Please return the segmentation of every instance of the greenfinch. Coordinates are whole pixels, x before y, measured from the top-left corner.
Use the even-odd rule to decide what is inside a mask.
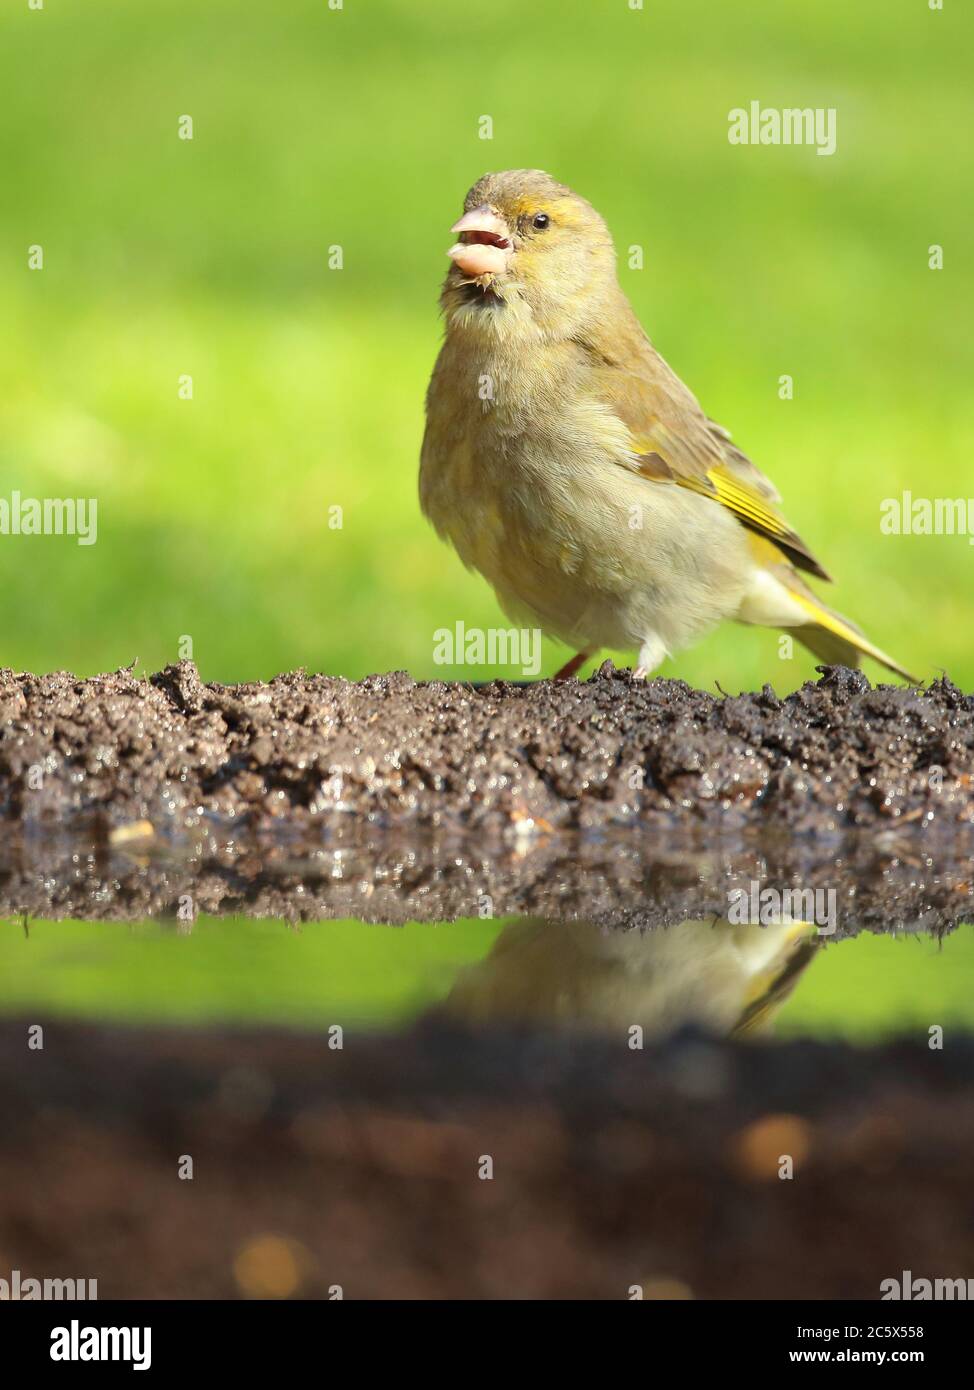
[[[689,1026],[738,1037],[764,1033],[821,946],[813,925],[787,919],[761,926],[731,924],[727,919],[689,920],[663,930],[610,930],[590,921],[521,917],[504,927],[486,958],[462,971],[442,1007],[446,1013],[476,1026],[497,1022],[570,1027],[577,1031],[617,1032],[638,1024],[647,1037],[662,1037]]]
[[[541,170],[513,170],[484,175],[467,194],[441,298],[446,335],[429,384],[420,470],[421,509],[464,562],[487,578],[509,618],[540,628],[578,651],[558,675],[569,676],[599,649],[639,650],[637,674],[644,675],[724,621],[786,629],[824,661],[856,666],[864,654],[909,680],[909,673],[815,595],[800,573],[829,577],[781,513],[778,491],[702,407],[654,348],[617,281],[614,243],[604,220],[588,202]]]

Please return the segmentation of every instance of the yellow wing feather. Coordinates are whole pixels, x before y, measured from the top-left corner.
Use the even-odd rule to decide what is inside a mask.
[[[630,308],[602,332],[597,328],[577,344],[585,355],[600,398],[630,429],[632,444],[631,466],[649,482],[673,484],[691,490],[728,509],[749,532],[754,556],[780,579],[801,608],[808,612],[808,622],[788,626],[797,638],[825,661],[856,665],[860,655],[868,655],[911,682],[915,678],[872,643],[853,625],[818,600],[796,571],[800,568],[828,581],[829,575],[779,511],[780,497],[773,485],[732,441],[728,432],[705,414],[698,401],[653,347]]]

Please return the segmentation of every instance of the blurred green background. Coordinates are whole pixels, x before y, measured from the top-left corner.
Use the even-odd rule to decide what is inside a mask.
[[[206,679],[248,680],[298,666],[355,676],[403,666],[419,677],[451,673],[433,663],[433,630],[459,620],[487,628],[501,621],[494,597],[426,527],[415,496],[423,394],[441,334],[436,303],[452,223],[468,186],[486,169],[540,165],[580,190],[605,214],[620,248],[644,247],[645,269],[619,273],[651,337],[700,398],[781,488],[790,519],[839,580],[830,597],[922,677],[942,668],[971,688],[971,547],[965,537],[882,536],[879,503],[907,488],[930,498],[973,492],[969,233],[974,211],[969,174],[971,10],[958,3],[931,12],[925,0],[825,0],[807,8],[771,0],[651,0],[634,12],[625,0],[567,6],[561,0],[499,1],[473,9],[425,0],[297,0],[277,7],[238,0],[47,0],[42,11],[10,0],[0,33],[0,296],[0,495],[98,497],[99,542],[88,549],[63,538],[0,537],[1,665],[87,674],[133,661],[149,671],[177,658],[185,636]],[[814,658],[780,659],[775,633],[728,628],[663,668],[705,687],[793,686],[813,674]],[[837,107],[838,151],[828,159],[805,147],[731,147],[727,112],[756,98],[765,106]],[[44,270],[27,270],[28,246],[43,245]],[[778,399],[780,375],[794,376],[795,399]],[[944,270],[927,268],[932,243],[944,246]],[[193,116],[194,139],[178,139],[180,116]],[[193,376],[193,400],[178,398],[180,375]],[[493,117],[493,140],[478,138],[480,116]],[[343,269],[328,269],[332,245],[343,247]],[[332,506],[343,508],[343,528],[328,527]],[[544,670],[565,658],[550,645]]]

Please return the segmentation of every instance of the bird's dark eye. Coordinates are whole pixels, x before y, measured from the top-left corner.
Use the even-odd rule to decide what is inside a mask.
[[[549,226],[550,220],[549,215],[543,212],[539,212],[533,216],[532,223],[533,227],[538,230],[544,230]]]

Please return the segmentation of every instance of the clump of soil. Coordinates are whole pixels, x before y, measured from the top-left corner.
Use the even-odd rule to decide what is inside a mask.
[[[502,826],[597,830],[620,824],[768,823],[821,833],[845,826],[935,821],[949,825],[974,822],[974,700],[942,678],[925,690],[871,685],[860,672],[823,666],[821,679],[780,700],[770,688],[733,697],[713,696],[673,680],[638,681],[607,663],[587,682],[470,685],[416,682],[401,672],[356,682],[298,672],[235,687],[202,682],[193,663],[183,661],[146,680],[126,671],[83,680],[63,672],[41,677],[0,672],[0,813],[27,826],[48,826],[88,817],[114,826],[147,819],[157,830],[180,830],[215,818],[255,830],[277,825],[299,828],[356,817],[377,824],[475,829]]]

